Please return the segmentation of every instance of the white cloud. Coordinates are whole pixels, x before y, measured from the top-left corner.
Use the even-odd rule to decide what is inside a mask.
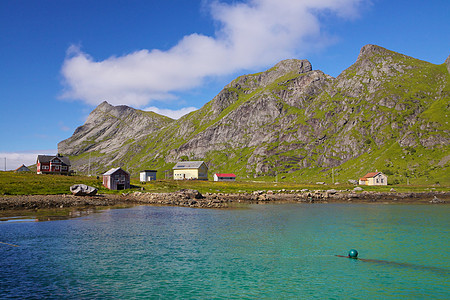
[[[158,114],[163,115],[169,117],[173,119],[178,119],[187,114],[198,109],[199,108],[191,107],[185,107],[178,110],[165,109],[161,109],[154,106],[153,106],[142,109],[145,111],[152,111]]]
[[[357,15],[359,5],[363,0],[249,0],[243,2],[223,3],[219,1],[209,1],[208,7],[214,20],[219,26],[213,37],[195,33],[186,36],[168,51],[152,50],[142,50],[118,57],[114,56],[99,62],[75,46],[70,47],[61,71],[64,78],[65,89],[62,98],[79,99],[91,105],[97,105],[105,100],[115,105],[124,104],[139,107],[145,106],[155,100],[175,99],[174,92],[185,91],[201,85],[205,77],[231,74],[238,71],[258,68],[272,64],[282,59],[297,57],[324,45],[329,42],[321,30],[319,15],[334,14],[344,18],[351,18]]]
[[[23,164],[27,166],[35,164],[37,159],[37,155],[55,155],[57,152],[57,150],[31,150],[33,151],[9,152],[0,152],[0,170],[5,171],[5,157],[6,159],[6,170],[15,170]]]

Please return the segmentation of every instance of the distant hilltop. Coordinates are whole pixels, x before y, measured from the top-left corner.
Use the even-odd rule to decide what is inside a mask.
[[[141,169],[157,169],[160,177],[179,160],[201,160],[208,164],[211,175],[217,172],[232,172],[242,178],[254,178],[262,176],[276,176],[287,180],[308,181],[323,181],[357,179],[370,171],[379,170],[390,176],[390,182],[421,182],[431,184],[449,182],[450,140],[449,110],[450,102],[450,56],[441,66],[426,62],[373,45],[366,45],[361,50],[356,62],[335,78],[313,68],[309,60],[285,59],[264,72],[240,76],[227,85],[219,94],[201,108],[177,120],[125,106],[113,106],[104,102],[91,112],[85,124],[76,129],[72,137],[59,143],[57,151],[70,156],[73,169],[86,173],[89,164],[91,172],[101,173],[112,167],[123,166],[135,176]]]

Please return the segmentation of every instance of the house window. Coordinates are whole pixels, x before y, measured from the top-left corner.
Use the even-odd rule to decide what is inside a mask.
[[[385,179],[381,178],[381,183],[384,183],[384,180]]]
[[[376,182],[377,183],[379,183],[379,179],[377,177]]]
[[[45,165],[43,165],[42,168],[44,170],[48,170],[49,168],[49,166]]]
[[[60,168],[60,166],[55,166],[55,170],[59,170]]]
[[[62,170],[67,170],[67,166],[62,166],[62,168],[61,166]]]

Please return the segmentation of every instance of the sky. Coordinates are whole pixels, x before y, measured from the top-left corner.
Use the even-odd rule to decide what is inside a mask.
[[[355,62],[361,47],[367,44],[375,44],[431,63],[442,64],[450,53],[450,0],[415,0],[151,0],[0,0],[0,170],[8,170],[35,163],[37,154],[56,154],[58,142],[70,137],[78,126],[83,125],[90,112],[101,102],[106,101],[113,105],[125,105],[144,110],[151,110],[175,119],[206,104],[237,76],[264,71],[285,58],[309,59],[313,67],[335,77]]]

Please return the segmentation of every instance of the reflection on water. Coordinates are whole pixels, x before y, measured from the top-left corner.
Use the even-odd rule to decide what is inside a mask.
[[[353,258],[346,256],[338,255],[334,255],[337,257],[352,259],[359,261],[372,263],[380,265],[385,265],[395,267],[405,268],[409,268],[413,270],[420,270],[432,272],[442,275],[450,276],[450,270],[448,269],[430,266],[420,265],[408,263],[391,261],[374,259],[358,258]]]
[[[83,217],[92,214],[101,212],[108,209],[128,208],[133,206],[127,206],[119,205],[117,206],[109,206],[82,208],[77,207],[75,208],[42,209],[34,210],[10,210],[0,211],[0,222],[8,223],[31,222],[53,221],[64,220],[75,218]]]

